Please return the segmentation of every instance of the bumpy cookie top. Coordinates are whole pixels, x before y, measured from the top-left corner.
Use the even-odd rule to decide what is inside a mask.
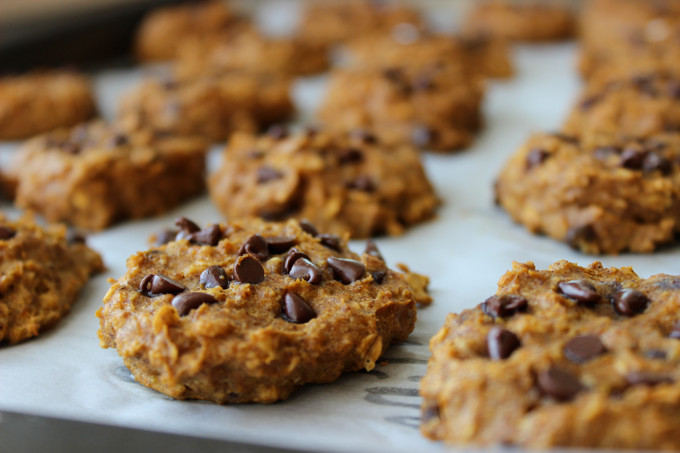
[[[427,435],[454,443],[495,444],[501,443],[529,447],[570,446],[590,447],[678,449],[680,444],[676,429],[680,416],[677,410],[680,399],[680,277],[657,275],[645,280],[640,278],[629,268],[604,268],[598,261],[585,268],[561,260],[545,271],[537,271],[532,263],[517,264],[500,279],[498,292],[477,307],[449,317],[441,331],[431,340],[432,357],[420,389],[424,397],[423,431]]]
[[[307,382],[331,382],[343,371],[373,368],[378,357],[392,341],[405,339],[414,327],[415,305],[410,287],[400,274],[388,269],[377,251],[372,247],[361,257],[348,250],[345,239],[329,234],[320,234],[310,222],[269,223],[257,220],[201,228],[187,218],[177,220],[179,232],[175,240],[162,246],[138,253],[128,259],[128,272],[111,287],[98,314],[101,319],[100,338],[104,347],[115,347],[140,382],[177,398],[198,398],[221,402],[271,402],[285,398],[296,388]]]

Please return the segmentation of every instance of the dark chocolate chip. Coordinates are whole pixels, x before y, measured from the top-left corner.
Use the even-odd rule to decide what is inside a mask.
[[[338,161],[341,165],[358,163],[363,161],[364,155],[362,151],[355,148],[347,148],[345,149],[340,149],[337,153],[338,157]]]
[[[526,298],[518,295],[502,295],[500,296],[496,295],[488,298],[481,304],[481,308],[484,313],[494,318],[501,317],[507,317],[521,311],[525,311],[528,306],[528,302]]]
[[[266,183],[275,180],[283,178],[283,173],[271,167],[267,166],[261,166],[256,173],[257,183],[260,184]]]
[[[540,165],[552,155],[545,150],[539,148],[535,148],[530,150],[526,157],[526,169],[529,170],[533,169],[535,167]]]
[[[121,133],[116,133],[111,137],[110,144],[111,147],[116,147],[123,146],[129,144],[129,140],[127,136]]]
[[[627,316],[634,316],[645,311],[650,301],[646,295],[639,291],[631,289],[623,289],[613,295],[612,302],[616,311],[621,314]]]
[[[284,301],[282,315],[283,319],[292,323],[302,324],[307,322],[316,317],[316,313],[302,297],[293,293],[287,293],[284,298]]]
[[[140,283],[139,292],[147,296],[155,296],[165,294],[178,294],[187,290],[185,286],[178,282],[166,276],[159,274],[147,274]]]
[[[269,255],[269,249],[267,241],[259,234],[255,234],[251,236],[243,243],[238,252],[238,256],[241,256],[247,254],[251,255],[258,259],[258,260],[263,261],[267,259]]]
[[[200,231],[200,227],[195,223],[185,217],[180,217],[175,220],[175,224],[180,230],[177,236],[177,239],[187,239],[190,234],[195,232]]]
[[[290,272],[294,264],[297,260],[301,258],[310,259],[308,255],[302,252],[296,248],[293,248],[289,250],[284,259],[284,264],[283,264],[285,272],[288,273]]]
[[[280,254],[285,252],[295,245],[297,241],[295,237],[289,236],[276,236],[265,238],[268,248],[269,253],[273,255]]]
[[[521,343],[518,337],[512,332],[499,326],[494,326],[489,332],[487,336],[487,347],[490,359],[498,361],[508,358],[515,350],[521,346]]]
[[[341,242],[340,238],[336,235],[330,234],[322,234],[318,236],[322,245],[339,252],[341,251]]]
[[[653,349],[645,352],[645,357],[656,360],[664,360],[668,357],[667,356],[666,352],[662,350]]]
[[[672,169],[672,165],[670,160],[659,154],[654,152],[649,152],[645,157],[642,166],[643,172],[649,172],[658,171],[665,175],[671,174]]]
[[[178,233],[178,230],[169,229],[165,229],[156,234],[155,239],[155,245],[160,246],[168,243],[174,241]]]
[[[429,405],[422,410],[421,419],[421,423],[425,423],[431,420],[439,419],[440,415],[440,411],[438,405]]]
[[[581,335],[573,338],[566,343],[563,349],[563,353],[567,359],[575,363],[584,363],[606,352],[606,348],[597,336],[591,335]]]
[[[239,257],[234,267],[234,274],[235,278],[238,282],[255,284],[261,282],[264,278],[264,269],[257,259],[249,255],[246,255]]]
[[[309,221],[305,219],[303,219],[298,222],[302,230],[314,237],[318,236],[318,231],[314,225]]]
[[[202,292],[185,292],[174,297],[171,302],[172,305],[177,311],[180,316],[186,316],[190,311],[199,307],[204,304],[213,304],[218,302],[216,298],[210,294]]]
[[[69,244],[73,244],[78,243],[82,244],[86,243],[86,237],[85,233],[74,228],[68,228],[66,235],[66,240]]]
[[[375,184],[369,176],[365,175],[360,175],[355,178],[351,180],[346,182],[345,185],[348,189],[352,189],[361,191],[366,192],[373,192],[376,188]]]
[[[379,259],[384,262],[385,261],[377,246],[377,245],[374,241],[369,239],[366,243],[364,254],[370,255],[374,257]]]
[[[565,238],[565,242],[571,247],[575,249],[579,249],[583,244],[591,243],[597,240],[597,235],[596,231],[592,225],[578,225],[570,228],[567,232]]]
[[[371,272],[374,282],[378,284],[382,284],[387,274],[387,271],[383,270],[379,270],[377,271]]]
[[[592,283],[582,279],[577,280],[562,281],[557,284],[557,292],[573,300],[582,305],[591,306],[595,304],[601,300],[601,296],[597,293],[596,289]]]
[[[377,142],[377,137],[373,134],[364,129],[353,129],[349,134],[350,138],[369,144],[373,144]]]
[[[334,257],[330,257],[325,261],[333,271],[334,278],[344,284],[349,284],[362,278],[366,270],[363,264],[354,260]]]
[[[680,322],[676,324],[669,334],[669,338],[678,339],[680,340]]]
[[[216,246],[222,238],[222,232],[219,226],[215,224],[196,232],[192,233],[188,239],[193,243],[203,245]]]
[[[285,127],[284,127],[280,125],[273,125],[266,131],[267,135],[277,140],[279,140],[287,137],[288,136],[288,132]]]
[[[642,168],[647,153],[642,150],[634,148],[625,148],[622,152],[620,157],[621,161],[621,166],[629,169],[638,170]]]
[[[640,385],[653,386],[666,383],[673,383],[674,381],[670,376],[647,371],[635,371],[629,372],[626,376],[626,380],[628,384],[633,385]]]
[[[575,395],[583,389],[582,385],[576,377],[570,373],[562,369],[552,365],[549,369],[539,372],[537,378],[537,383],[539,388],[544,395],[550,396],[560,401],[567,401],[573,399]]]
[[[0,226],[0,240],[7,240],[13,238],[16,234],[16,230],[10,227],[4,226]]]
[[[219,287],[223,289],[227,289],[229,285],[229,280],[227,275],[223,268],[216,265],[214,265],[207,268],[200,274],[199,283],[206,289]]]
[[[434,142],[437,136],[436,131],[429,128],[425,126],[414,126],[411,133],[411,139],[412,143],[418,147],[424,147],[428,146]]]
[[[288,274],[292,278],[305,280],[312,284],[317,284],[321,282],[322,276],[321,270],[307,258],[301,257],[296,260],[292,265]]]

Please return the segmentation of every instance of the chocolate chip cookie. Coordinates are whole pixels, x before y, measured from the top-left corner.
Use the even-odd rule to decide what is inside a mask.
[[[407,227],[432,218],[439,203],[424,171],[417,150],[407,145],[388,146],[369,133],[359,130],[348,133],[333,133],[319,129],[311,129],[290,135],[277,126],[259,138],[244,134],[235,134],[224,152],[222,165],[209,178],[208,184],[211,197],[218,208],[227,218],[260,217],[270,220],[278,220],[294,217],[308,219],[324,230],[334,234],[348,233],[354,238],[366,237],[385,234],[394,235],[401,234]]]
[[[211,75],[196,78],[180,79],[172,77],[165,80],[157,79],[147,79],[122,99],[118,114],[119,118],[135,121],[146,126],[172,135],[189,136],[199,136],[212,141],[223,141],[236,131],[244,131],[255,132],[267,125],[287,120],[294,113],[290,95],[290,81],[287,77],[231,71],[227,73]]]
[[[331,74],[327,95],[318,113],[318,118],[329,127],[338,130],[350,130],[356,128],[369,129],[385,143],[394,144],[408,143],[427,150],[449,152],[469,146],[482,124],[481,105],[484,89],[482,81],[458,67],[435,65],[423,68],[403,66],[379,70],[369,69],[338,69]]]
[[[553,238],[562,241],[583,252],[594,254],[615,254],[625,251],[644,253],[653,252],[659,245],[673,241],[680,227],[680,173],[678,166],[680,155],[680,137],[676,134],[658,135],[648,139],[626,139],[604,136],[583,141],[560,134],[539,134],[530,138],[507,162],[496,183],[497,201],[514,219],[535,233],[544,233]]]
[[[45,329],[53,325],[67,313],[76,300],[77,294],[92,274],[102,271],[104,267],[100,255],[87,247],[82,239],[75,236],[69,237],[65,227],[58,225],[43,227],[36,224],[32,218],[26,217],[13,221],[0,214],[0,342],[15,343],[36,336]]]
[[[512,445],[525,448],[578,447],[645,450],[650,449],[677,450],[680,446],[677,430],[680,417],[680,277],[661,274],[643,280],[629,268],[604,268],[598,261],[585,268],[560,260],[545,271],[536,270],[533,263],[517,264],[499,280],[497,293],[475,308],[449,315],[444,326],[430,342],[432,355],[419,391],[424,398],[421,430],[427,437],[444,440],[452,445]]]
[[[14,154],[7,174],[16,186],[15,204],[20,208],[33,210],[51,221],[64,221],[84,229],[99,230],[124,219],[136,219],[166,212],[181,202],[202,192],[205,187],[204,178],[206,141],[196,138],[169,137],[149,129],[129,130],[121,124],[111,125],[98,121],[78,126],[70,130],[62,129],[30,140]]]
[[[21,75],[0,77],[0,140],[18,140],[61,127],[69,127],[93,117],[96,113],[95,102],[89,80],[83,75],[69,71],[52,70],[54,71],[34,72]]]
[[[346,241],[340,237],[318,233],[310,222],[269,223],[257,220],[200,227],[185,217],[176,221],[179,231],[175,241],[136,254],[128,258],[128,272],[111,287],[98,314],[101,323],[99,332],[102,348],[115,347],[138,382],[178,399],[204,399],[222,404],[251,402],[270,403],[287,398],[294,390],[307,383],[330,383],[343,372],[364,369],[370,371],[391,342],[405,340],[414,327],[416,310],[411,290],[400,274],[389,269],[375,253],[355,254],[348,250]]]

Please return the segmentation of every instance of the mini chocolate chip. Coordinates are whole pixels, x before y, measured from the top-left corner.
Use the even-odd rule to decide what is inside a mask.
[[[113,147],[117,147],[126,145],[130,142],[127,136],[121,133],[115,133],[110,140],[110,146]]]
[[[222,232],[219,226],[215,224],[203,229],[199,231],[192,233],[188,238],[190,242],[197,244],[203,245],[216,246],[222,238]]]
[[[263,261],[267,259],[269,255],[269,251],[268,244],[264,238],[260,234],[255,234],[251,236],[243,243],[238,252],[238,256],[249,254],[261,261]]]
[[[144,277],[139,286],[139,290],[142,294],[150,297],[165,294],[178,294],[187,290],[185,286],[178,282],[166,276],[159,274],[149,274]]]
[[[318,236],[318,231],[314,225],[309,221],[305,219],[302,219],[298,221],[299,225],[303,231],[314,237]]]
[[[318,236],[322,245],[339,252],[341,251],[341,242],[340,238],[336,235],[330,234],[322,234]]]
[[[347,148],[338,150],[337,154],[338,158],[338,162],[342,165],[362,162],[364,158],[363,152],[355,148]]]
[[[284,269],[286,273],[290,272],[294,264],[297,260],[301,258],[310,259],[308,255],[302,252],[296,248],[293,248],[289,250],[284,259]]]
[[[377,142],[377,137],[373,134],[364,129],[353,129],[349,134],[350,138],[369,144],[373,144]]]
[[[223,268],[216,265],[214,265],[207,268],[200,274],[199,282],[205,289],[220,287],[223,289],[227,289],[229,285],[229,280],[227,275]]]
[[[579,280],[561,281],[557,284],[557,292],[573,300],[582,305],[591,306],[595,304],[601,300],[601,296],[597,293],[596,289],[592,283],[582,279]]]
[[[283,310],[282,315],[283,319],[292,323],[302,324],[307,322],[316,317],[316,313],[302,297],[293,293],[287,293],[284,298]]]
[[[430,145],[435,140],[437,135],[435,131],[425,126],[414,126],[411,133],[411,140],[413,144],[419,147],[425,147]]]
[[[376,189],[375,184],[369,176],[365,175],[360,175],[355,178],[351,180],[346,182],[345,185],[348,189],[353,189],[365,192],[372,192]]]
[[[630,169],[637,170],[641,169],[647,153],[645,151],[634,148],[625,148],[622,152],[620,157],[621,161],[621,166]]]
[[[4,226],[0,226],[0,240],[7,240],[13,238],[16,234],[16,230],[10,227]]]
[[[495,326],[488,331],[487,340],[487,347],[490,359],[498,361],[508,358],[515,350],[521,346],[521,343],[518,337],[514,333],[499,326]]]
[[[155,245],[160,246],[168,243],[174,241],[178,233],[178,230],[169,229],[165,229],[156,234],[155,239]]]
[[[280,125],[273,125],[266,131],[267,135],[277,140],[279,140],[287,137],[288,136],[288,132],[285,127],[284,127]]]
[[[275,180],[283,178],[283,173],[271,167],[267,166],[263,166],[258,169],[256,173],[257,183],[260,184],[266,183]]]
[[[330,257],[325,261],[333,271],[334,277],[337,280],[347,285],[362,278],[366,270],[363,264],[354,260],[334,257]]]
[[[385,261],[377,246],[377,245],[374,241],[369,239],[370,240],[367,240],[365,249],[364,254],[370,255],[374,257],[379,259],[384,262]]]
[[[273,255],[280,254],[285,252],[295,245],[297,241],[295,237],[289,236],[274,236],[265,238],[268,248],[269,253]]]
[[[244,255],[239,257],[234,267],[234,274],[235,278],[238,282],[255,284],[261,282],[264,278],[264,269],[258,260],[250,255]]]
[[[645,352],[645,357],[656,360],[665,360],[667,357],[666,351],[653,349]]]
[[[374,282],[378,284],[382,284],[383,281],[387,274],[387,271],[382,270],[378,270],[378,271],[371,272]]]
[[[69,244],[73,244],[78,243],[82,244],[86,243],[86,236],[83,232],[73,228],[68,228],[66,235],[66,240]]]
[[[666,175],[670,174],[672,170],[672,166],[671,161],[666,158],[658,153],[650,152],[645,157],[642,166],[643,171],[648,172],[659,171],[663,174]]]
[[[647,371],[635,371],[629,372],[626,376],[626,380],[628,384],[633,385],[638,385],[655,386],[660,384],[669,383],[673,383],[674,381],[670,376]]]
[[[312,284],[317,284],[321,282],[322,276],[321,270],[315,264],[305,257],[300,257],[292,265],[288,274],[292,278],[305,280]]]
[[[177,236],[177,239],[187,239],[190,234],[195,232],[200,231],[200,227],[195,223],[185,217],[180,217],[175,220],[175,224],[180,230]]]
[[[213,304],[218,302],[216,298],[210,294],[202,292],[186,292],[176,296],[172,299],[171,304],[177,311],[180,316],[186,316],[190,311],[199,307],[204,304]]]
[[[574,249],[579,249],[585,242],[585,244],[594,242],[597,238],[597,234],[596,231],[592,225],[586,224],[588,225],[582,225],[571,227],[567,232],[565,237],[565,241],[568,245]]]
[[[606,352],[606,348],[597,336],[591,335],[581,335],[573,338],[566,343],[563,349],[563,353],[567,359],[575,363],[584,363]]]
[[[623,289],[613,295],[612,302],[616,311],[621,314],[630,317],[641,313],[645,311],[650,301],[646,295],[639,291],[631,289]]]
[[[481,308],[484,313],[494,318],[511,316],[517,312],[526,310],[528,306],[528,302],[526,298],[518,295],[502,295],[500,296],[496,295],[488,298],[481,304]]]
[[[573,399],[577,393],[584,388],[577,378],[570,373],[562,369],[552,365],[549,369],[539,372],[537,378],[537,383],[539,388],[544,395],[550,396],[560,401],[567,401]]]
[[[545,150],[539,148],[535,148],[530,150],[526,157],[526,169],[529,170],[533,169],[535,167],[540,165],[552,155]]]

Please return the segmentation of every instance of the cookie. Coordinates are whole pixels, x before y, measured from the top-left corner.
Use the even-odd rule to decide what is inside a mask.
[[[567,134],[581,136],[604,134],[624,135],[632,137],[649,137],[666,132],[676,132],[680,130],[680,107],[678,103],[680,96],[680,80],[657,73],[612,81],[603,85],[592,83],[580,97],[562,129]]]
[[[381,70],[339,69],[332,72],[325,100],[317,114],[320,121],[333,129],[346,130],[357,128],[369,129],[384,142],[391,144],[409,143],[426,150],[447,152],[456,151],[469,145],[482,125],[481,109],[484,87],[481,80],[456,67],[435,65],[427,68],[398,67]]]
[[[290,95],[290,79],[273,75],[261,75],[242,72],[230,72],[222,74],[184,80],[173,78],[165,79],[146,79],[135,89],[124,96],[119,106],[118,117],[124,120],[137,122],[146,126],[172,135],[189,136],[199,136],[212,141],[223,141],[236,131],[247,131],[254,132],[270,124],[284,121],[290,118],[294,110]]]
[[[97,113],[90,81],[84,76],[75,72],[52,70],[54,71],[34,72],[21,75],[0,77],[0,140],[19,140],[62,127],[69,127],[93,117]]]
[[[511,41],[538,42],[558,41],[571,38],[574,34],[575,22],[573,12],[567,7],[554,2],[553,3],[532,1],[523,3],[506,0],[496,0],[487,2],[477,2],[464,20],[463,27],[464,33],[479,35],[486,35]]]
[[[370,253],[360,256],[348,250],[346,240],[335,236],[313,234],[313,225],[292,220],[285,223],[270,223],[257,220],[210,226],[202,229],[187,218],[176,221],[181,230],[176,241],[132,255],[127,261],[128,271],[109,289],[99,313],[101,347],[116,348],[138,382],[177,399],[204,399],[222,404],[254,402],[270,403],[287,398],[294,390],[307,383],[330,383],[344,372],[364,369],[370,371],[391,342],[405,340],[414,327],[416,310],[410,288],[399,274],[387,268],[382,260]]]
[[[270,220],[280,220],[292,217],[309,219],[322,230],[335,234],[349,233],[352,238],[402,234],[407,227],[431,219],[439,202],[425,173],[418,152],[410,146],[388,146],[366,132],[334,133],[317,129],[312,129],[288,136],[282,128],[274,128],[260,138],[245,134],[235,134],[224,152],[222,165],[209,177],[208,185],[212,201],[227,218],[260,217]]]
[[[544,233],[555,239],[566,242],[575,249],[592,254],[615,254],[626,251],[641,253],[653,252],[659,245],[673,241],[680,226],[680,172],[678,166],[680,154],[680,136],[672,134],[645,139],[620,139],[609,137],[579,141],[575,138],[558,134],[537,134],[530,138],[507,162],[496,183],[497,202],[518,222],[534,233]]]
[[[206,143],[203,139],[171,137],[147,129],[128,131],[120,125],[109,125],[99,121],[78,126],[70,130],[62,129],[30,140],[14,155],[7,173],[16,185],[16,205],[23,209],[31,209],[51,221],[63,221],[84,229],[100,230],[125,219],[136,219],[166,212],[185,200],[202,192],[205,187],[204,178]]]
[[[423,397],[421,430],[426,436],[458,446],[467,445],[483,446],[498,445],[527,448],[578,447],[649,450],[678,450],[680,445],[677,429],[680,419],[680,277],[661,274],[643,280],[629,268],[604,268],[598,261],[585,268],[560,260],[547,270],[536,270],[533,263],[517,264],[499,280],[497,293],[476,307],[448,317],[443,328],[430,341],[431,357],[419,390]]]
[[[377,2],[369,0],[322,0],[308,3],[303,11],[298,30],[298,34],[302,40],[324,46],[340,44],[368,34],[388,32],[396,26],[403,24],[413,25],[419,29],[424,28],[424,21],[419,11],[397,2]]]
[[[198,1],[155,9],[147,14],[137,31],[135,39],[135,52],[138,60],[148,62],[172,60],[176,58],[178,50],[186,40],[195,38],[227,33],[236,34],[245,30],[249,30],[253,27],[226,3],[220,0],[210,0],[208,1]]]
[[[92,275],[104,269],[101,256],[86,246],[82,238],[68,235],[65,227],[58,225],[44,227],[38,226],[30,216],[13,221],[0,214],[0,299],[0,342],[15,343],[38,335],[44,330],[56,324],[70,309],[75,302],[78,293]]]

